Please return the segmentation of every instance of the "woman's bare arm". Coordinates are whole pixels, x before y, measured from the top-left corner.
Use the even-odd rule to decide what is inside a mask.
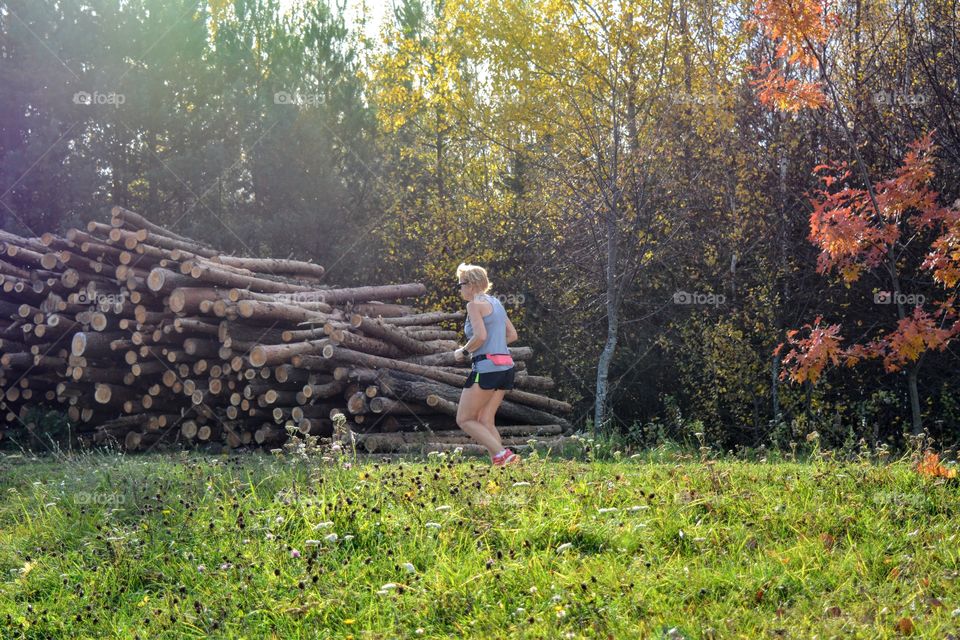
[[[518,338],[518,334],[508,316],[506,319],[506,343],[509,344],[517,340]]]
[[[470,319],[474,334],[464,347],[471,352],[481,347],[487,339],[486,328],[484,324],[483,317],[480,305],[474,302],[467,303],[467,311]]]

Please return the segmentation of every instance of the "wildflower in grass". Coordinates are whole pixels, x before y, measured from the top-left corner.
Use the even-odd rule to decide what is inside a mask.
[[[618,508],[614,507],[609,507],[607,508],[600,508],[599,507],[598,512],[602,514],[606,513],[610,513],[618,511]]]
[[[309,539],[304,541],[305,546],[317,546],[323,543],[321,540],[311,539]]]
[[[292,549],[290,552],[291,557],[294,558],[300,558],[301,556],[300,552],[296,549]]]
[[[329,527],[334,525],[335,524],[331,521],[324,521],[326,522],[321,522],[314,526],[313,528],[315,529],[319,529]]]
[[[338,538],[338,534],[334,532],[329,534],[324,537],[324,540],[329,543],[333,543],[337,542]]]
[[[438,529],[441,528],[441,524],[436,522],[426,522],[424,526],[428,528]]]
[[[396,589],[398,585],[395,583],[389,582],[391,583],[386,583],[380,587],[382,591],[386,591]]]
[[[447,511],[451,509],[451,505],[440,505],[435,508],[436,511]]]
[[[516,481],[518,482],[514,482],[512,486],[514,487],[531,486],[531,483],[526,481]]]
[[[402,566],[407,572],[411,573],[415,573],[416,569],[414,565],[409,562],[405,562]]]
[[[629,513],[630,512],[634,512],[647,509],[650,508],[646,505],[635,505],[628,508]]]
[[[344,541],[348,541],[354,539],[355,536],[350,534],[346,534],[348,535],[344,535],[343,538]]]
[[[351,625],[355,623],[357,621],[354,619],[350,618],[343,620],[343,623],[347,625]]]
[[[268,532],[265,534],[265,538],[268,540],[273,540],[275,539],[275,535],[273,533],[269,532]]]
[[[556,548],[557,553],[562,553],[569,549],[573,546],[572,543],[567,542],[560,545]]]
[[[198,572],[202,573],[205,572],[206,568],[204,564],[201,564],[197,566],[197,568]]]

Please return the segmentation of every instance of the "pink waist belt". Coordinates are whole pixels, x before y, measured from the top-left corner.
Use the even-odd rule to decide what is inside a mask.
[[[473,364],[484,359],[488,359],[493,362],[494,365],[501,366],[510,366],[515,365],[511,355],[509,354],[481,354],[473,356],[471,360]]]

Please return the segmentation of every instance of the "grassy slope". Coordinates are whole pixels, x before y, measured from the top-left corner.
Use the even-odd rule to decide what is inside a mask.
[[[0,460],[0,627],[3,637],[352,637],[672,637],[664,631],[675,627],[682,637],[899,637],[898,621],[909,617],[916,637],[945,638],[960,623],[960,483],[937,484],[917,476],[906,464],[671,463],[526,461],[522,468],[492,469],[479,461],[361,464],[348,469],[255,457],[87,455],[60,461]]]

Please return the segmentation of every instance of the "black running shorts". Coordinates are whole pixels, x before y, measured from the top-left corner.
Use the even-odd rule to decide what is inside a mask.
[[[475,383],[479,383],[480,388],[487,390],[501,389],[506,390],[513,389],[514,385],[516,367],[512,367],[503,371],[497,371],[482,373],[473,371],[469,374],[463,388],[469,388]]]

